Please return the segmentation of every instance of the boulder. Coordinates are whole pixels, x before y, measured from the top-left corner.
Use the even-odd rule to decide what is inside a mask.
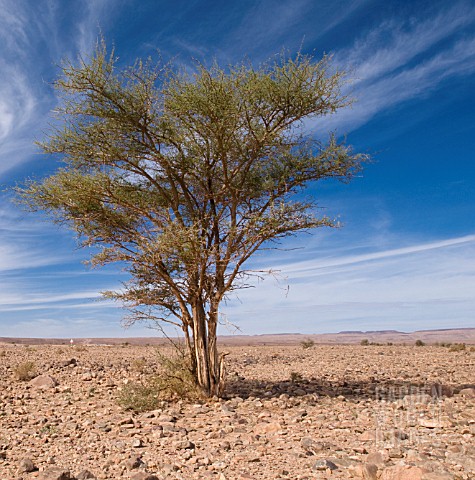
[[[24,457],[19,463],[19,473],[29,473],[35,471],[37,468],[31,459]]]
[[[465,388],[459,391],[459,395],[471,398],[475,398],[475,388]]]
[[[75,478],[71,476],[69,469],[55,467],[46,470],[39,475],[38,480],[72,480]]]
[[[423,476],[425,471],[419,467],[414,466],[402,465],[396,465],[398,466],[389,467],[384,469],[380,478],[380,480],[423,480]]]
[[[49,375],[39,375],[31,380],[29,383],[30,386],[39,389],[48,389],[56,387],[58,383],[55,378]]]

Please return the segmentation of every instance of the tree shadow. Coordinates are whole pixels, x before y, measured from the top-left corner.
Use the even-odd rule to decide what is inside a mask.
[[[273,381],[262,381],[235,377],[228,379],[223,398],[231,399],[238,396],[244,399],[251,397],[259,399],[269,399],[297,397],[308,398],[308,396],[334,398],[339,396],[351,401],[378,400],[396,401],[410,395],[429,395],[435,400],[442,397],[451,397],[463,388],[471,387],[475,385],[459,385],[455,386],[433,382],[398,381],[369,379],[365,381],[339,380],[332,381],[320,378],[305,379],[297,377],[291,380]]]

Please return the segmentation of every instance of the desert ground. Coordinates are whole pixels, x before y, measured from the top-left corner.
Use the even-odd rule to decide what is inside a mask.
[[[160,370],[156,345],[24,345],[2,344],[0,348],[0,479],[136,479],[296,479],[469,480],[475,478],[475,348],[468,346],[464,349],[444,346],[386,345],[314,345],[304,349],[302,345],[230,345],[222,347],[229,352],[227,364],[228,382],[224,398],[192,401],[162,401],[150,412],[135,412],[125,409],[117,402],[128,385],[146,381]],[[162,346],[159,351],[167,355],[167,348]]]

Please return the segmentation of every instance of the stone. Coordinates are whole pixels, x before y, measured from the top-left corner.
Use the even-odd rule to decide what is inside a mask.
[[[401,441],[407,440],[409,437],[406,433],[398,429],[396,429],[392,432],[395,439]]]
[[[273,422],[269,423],[264,422],[258,424],[254,427],[253,432],[257,435],[261,435],[274,434],[282,430],[282,428],[281,424],[277,422]]]
[[[459,395],[471,398],[475,398],[475,388],[465,388],[459,391]]]
[[[142,460],[141,456],[133,456],[131,457],[125,461],[125,465],[128,470],[131,470],[139,468],[145,466],[145,462]]]
[[[453,480],[456,478],[453,474],[446,472],[429,472],[423,474],[422,480]]]
[[[131,480],[160,480],[158,476],[145,472],[134,472],[130,477]]]
[[[374,464],[368,463],[366,463],[362,465],[362,478],[366,480],[377,480],[378,468],[378,466]]]
[[[39,480],[73,480],[73,476],[72,478],[70,472],[68,469],[60,468],[54,467],[56,468],[50,468],[40,473]]]
[[[432,429],[439,428],[446,428],[451,426],[451,423],[448,421],[439,420],[425,419],[420,419],[419,424],[419,425],[423,427]]]
[[[423,476],[424,472],[420,467],[404,465],[396,465],[398,466],[389,467],[384,469],[380,478],[380,480],[423,480]]]
[[[61,367],[76,366],[77,364],[77,360],[74,358],[70,358],[72,359],[60,361],[59,364]]]
[[[364,463],[366,464],[362,464],[354,466],[350,466],[348,470],[352,475],[354,477],[361,478],[365,480],[377,480],[378,476],[378,467],[373,464]]]
[[[225,462],[219,461],[218,462],[214,462],[212,465],[213,470],[224,470],[227,468],[227,464]]]
[[[173,441],[173,446],[178,450],[190,450],[195,448],[195,444],[192,442],[188,440],[179,440],[174,442]]]
[[[172,423],[176,422],[176,417],[175,417],[171,415],[161,415],[158,419],[159,422],[162,423]]]
[[[223,441],[220,445],[220,447],[222,450],[229,451],[231,450],[231,445],[229,441]]]
[[[426,405],[430,404],[433,400],[432,396],[428,394],[422,393],[418,394],[414,394],[406,395],[403,400],[403,405],[406,407],[414,405]]]
[[[360,441],[367,442],[374,442],[376,439],[376,433],[373,431],[369,431],[369,430],[364,432],[359,436]]]
[[[29,473],[35,471],[37,468],[33,462],[30,458],[25,457],[20,461],[18,471],[21,473]]]
[[[139,438],[134,438],[131,443],[132,447],[137,448],[139,448],[143,447],[143,443],[141,439]]]
[[[369,464],[374,464],[378,466],[384,465],[385,463],[385,458],[384,458],[382,453],[380,452],[370,452],[367,456],[365,461]],[[386,457],[388,457],[387,453],[386,452]]]
[[[313,466],[314,471],[315,470],[326,470],[328,469],[332,471],[338,469],[337,465],[331,461],[327,459],[321,459],[323,460],[318,460]]]
[[[301,447],[307,452],[315,455],[318,451],[319,452],[326,450],[330,448],[329,445],[323,442],[318,442],[313,439],[309,437],[305,437],[301,438],[300,443]]]
[[[29,385],[32,387],[39,389],[48,389],[56,387],[58,383],[55,378],[49,375],[40,375],[29,381]]]
[[[96,479],[95,475],[88,470],[82,470],[76,477],[76,479],[79,480]]]

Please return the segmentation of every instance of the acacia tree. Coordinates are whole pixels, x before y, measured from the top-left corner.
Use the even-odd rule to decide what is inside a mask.
[[[316,216],[314,202],[301,200],[297,195],[311,182],[329,178],[348,180],[358,171],[365,156],[356,154],[331,135],[325,144],[304,136],[298,128],[304,119],[328,115],[348,104],[341,92],[343,77],[341,72],[331,73],[328,57],[318,61],[300,54],[293,58],[281,57],[256,68],[242,64],[222,69],[216,64],[208,68],[199,64],[193,76],[177,72],[172,66],[138,61],[131,68],[119,69],[113,52],[110,56],[102,42],[92,57],[80,61],[78,66],[67,63],[55,85],[63,98],[58,112],[62,127],[53,129],[41,145],[46,154],[60,154],[64,167],[49,177],[19,189],[20,195],[30,209],[47,211],[56,221],[73,227],[82,246],[97,247],[90,263],[97,266],[120,261],[131,276],[122,290],[107,293],[130,309],[129,322],[146,319],[178,325],[183,332],[192,371],[198,385],[209,395],[219,394],[223,384],[222,360],[218,355],[217,330],[220,301],[233,290],[246,284],[245,262],[267,242],[277,240],[302,230],[336,225],[332,218]]]

